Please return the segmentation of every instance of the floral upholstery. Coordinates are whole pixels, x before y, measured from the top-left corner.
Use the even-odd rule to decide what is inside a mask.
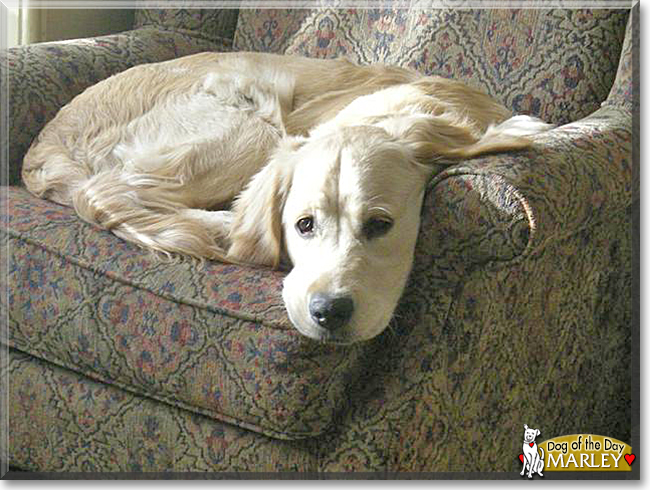
[[[518,113],[532,114],[552,123],[561,124],[576,120],[595,111],[607,96],[616,73],[627,16],[627,11],[599,10],[526,9],[447,9],[433,10],[411,9],[329,9],[310,11],[243,10],[240,14],[240,24],[235,36],[235,50],[282,51],[290,54],[314,57],[345,57],[362,64],[378,62],[410,67],[424,73],[462,79],[493,96]]]
[[[237,24],[238,16],[238,10],[234,9],[169,9],[141,8],[135,11],[135,28],[154,27],[167,32],[183,32],[194,38],[202,37],[209,41],[217,44],[226,41],[232,41]],[[147,1],[139,1],[142,6],[146,5]],[[160,2],[148,2],[154,5],[160,5]]]
[[[288,323],[280,292],[283,273],[246,269],[215,263],[200,269],[185,261],[176,264],[162,263],[108,233],[100,233],[78,220],[73,210],[30,197],[24,189],[10,188],[6,198],[9,260],[16,266],[4,273],[12,287],[9,292],[10,322],[9,343],[19,350],[128,389],[266,434],[289,439],[318,435],[331,425],[361,348],[335,348],[305,341]]]
[[[31,46],[10,51],[2,66],[11,82],[9,147],[11,183],[18,184],[20,159],[34,135],[57,108],[85,86],[139,60],[152,61],[204,49],[244,49],[324,56],[346,55],[360,62],[383,61],[465,79],[499,97],[514,110],[543,115],[561,126],[535,138],[535,147],[523,152],[477,158],[440,170],[426,192],[413,272],[389,330],[374,340],[350,347],[326,346],[301,337],[290,326],[279,295],[284,272],[192,261],[156,262],[149,254],[77,219],[71,210],[33,197],[18,186],[4,188],[0,205],[3,226],[0,274],[8,291],[0,296],[8,322],[9,361],[3,368],[9,375],[9,461],[25,469],[47,471],[262,471],[340,472],[344,471],[517,472],[522,424],[540,426],[545,438],[577,432],[603,434],[631,442],[631,266],[630,215],[635,192],[632,163],[633,103],[632,20],[623,43],[628,12],[604,10],[352,11],[269,10],[214,11],[142,9],[133,31],[105,38]],[[107,49],[122,38],[121,46],[142,46],[141,51]],[[51,53],[61,54],[61,76]]]

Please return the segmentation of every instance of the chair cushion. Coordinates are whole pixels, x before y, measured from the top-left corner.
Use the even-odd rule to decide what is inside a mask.
[[[598,109],[607,96],[615,77],[629,10],[593,9],[362,9],[269,10],[242,10],[234,40],[235,48],[262,51],[279,51],[291,54],[322,58],[345,57],[362,64],[379,62],[413,68],[426,74],[433,74],[461,79],[499,99],[515,112],[530,114],[556,124],[563,124],[583,117]]]
[[[11,347],[124,389],[277,438],[294,439],[320,434],[332,424],[338,409],[346,404],[345,387],[354,379],[355,363],[364,346],[331,346],[305,339],[290,325],[281,299],[283,272],[207,262],[203,266],[187,258],[168,263],[78,219],[72,209],[33,197],[23,188],[9,187],[2,192],[2,244],[7,246],[8,258],[2,262],[1,278],[6,278],[8,292],[5,305],[9,324],[8,340]]]

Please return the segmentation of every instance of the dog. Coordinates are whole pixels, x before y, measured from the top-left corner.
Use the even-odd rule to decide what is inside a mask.
[[[290,269],[283,286],[283,297],[291,322],[303,335],[320,341],[344,344],[371,339],[383,331],[389,323],[411,269],[425,185],[436,169],[459,160],[489,153],[526,149],[532,142],[527,136],[546,130],[549,126],[529,116],[515,116],[492,98],[457,81],[422,75],[413,70],[382,65],[359,66],[343,59],[325,60],[257,53],[202,53],[164,62],[136,66],[92,86],[72,100],[46,125],[25,156],[22,171],[23,182],[34,195],[73,207],[81,218],[141,247],[171,256],[182,255],[231,263]]]
[[[523,468],[520,474],[522,477],[528,469],[528,478],[532,480],[532,476],[535,472],[541,477],[543,477],[542,472],[544,468],[544,450],[540,447],[541,455],[538,452],[538,447],[535,441],[536,437],[541,434],[538,429],[531,429],[524,423],[524,429],[523,456],[524,454]]]

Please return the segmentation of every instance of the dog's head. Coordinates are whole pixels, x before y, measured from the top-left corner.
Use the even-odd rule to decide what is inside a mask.
[[[537,429],[531,429],[526,425],[524,425],[524,443],[533,443],[538,435],[540,435],[540,431]]]
[[[315,339],[339,343],[348,343],[371,338],[383,331],[389,323],[410,271],[418,231],[421,202],[429,170],[415,162],[411,151],[383,129],[370,126],[354,126],[340,129],[308,139],[292,139],[284,143],[264,170],[257,175],[237,205],[246,207],[247,211],[235,215],[242,218],[233,227],[231,254],[244,261],[277,265],[284,250],[293,266],[284,283],[283,296],[291,321],[302,334]]]
[[[292,156],[296,159],[292,183],[282,215],[287,251],[294,266],[284,283],[283,296],[291,319],[300,332],[311,338],[340,343],[347,343],[371,338],[383,331],[388,324],[405,285],[412,264],[424,186],[429,172],[416,164],[407,148],[381,129],[369,125],[344,128],[309,140]]]

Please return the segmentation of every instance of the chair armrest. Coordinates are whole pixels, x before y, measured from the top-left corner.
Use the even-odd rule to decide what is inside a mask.
[[[639,5],[631,9],[615,82],[607,99],[599,110],[584,119],[560,127],[536,137],[534,147],[523,152],[489,156],[471,160],[444,170],[432,180],[423,206],[422,223],[416,254],[415,268],[424,268],[434,272],[428,275],[444,283],[457,283],[471,268],[488,263],[496,264],[522,259],[541,250],[549,242],[582,232],[612,216],[629,213],[634,201],[639,200],[638,147],[638,85],[633,82],[638,79]]]
[[[231,49],[231,40],[206,40],[187,32],[163,30],[152,27],[146,27],[113,35],[59,42],[42,43],[11,48],[0,54],[0,79],[7,88],[8,105],[3,104],[1,111],[8,111],[8,115],[0,114],[8,123],[8,130],[2,132],[2,148],[8,148],[9,185],[19,185],[22,160],[31,143],[49,120],[67,103],[86,88],[112,75],[139,64],[161,61],[203,51],[225,51]]]
[[[416,254],[416,267],[436,270],[436,279],[446,282],[456,282],[474,267],[484,264],[516,260],[538,252],[549,242],[579,233],[615,214],[626,213],[634,198],[632,171],[632,115],[626,107],[606,106],[586,118],[536,136],[532,148],[518,153],[494,155],[470,160],[445,170],[432,179],[423,207],[422,223]]]

